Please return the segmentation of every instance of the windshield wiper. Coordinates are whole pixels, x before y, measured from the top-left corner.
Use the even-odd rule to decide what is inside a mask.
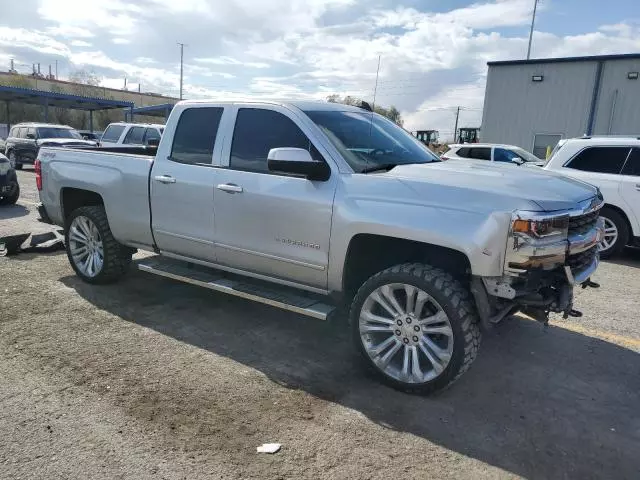
[[[398,165],[397,163],[386,163],[384,164],[380,164],[370,167],[364,169],[359,172],[360,173],[369,173],[377,171],[389,171]]]

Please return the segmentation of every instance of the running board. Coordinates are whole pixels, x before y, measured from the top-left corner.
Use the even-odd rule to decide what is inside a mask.
[[[250,300],[318,319],[325,320],[335,310],[334,306],[323,302],[324,297],[286,287],[250,279],[186,262],[157,256],[141,259],[137,265],[139,270],[161,276]]]

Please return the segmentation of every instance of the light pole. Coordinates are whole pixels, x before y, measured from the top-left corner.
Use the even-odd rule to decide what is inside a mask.
[[[183,43],[177,42],[177,43],[180,47],[180,82],[179,97],[181,101],[183,98],[183,52],[185,44]]]
[[[532,19],[529,37],[528,47],[527,54],[527,60],[529,60],[531,51],[532,41],[534,29],[535,20],[538,0],[534,0],[534,5]]]

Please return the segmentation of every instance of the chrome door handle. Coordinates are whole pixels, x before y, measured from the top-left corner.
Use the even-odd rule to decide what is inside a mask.
[[[165,175],[154,176],[154,180],[165,184],[176,183],[176,179],[170,176],[166,175]]]
[[[243,192],[243,188],[240,186],[233,184],[218,184],[217,187],[220,190],[224,191],[228,193],[239,193]]]
[[[640,184],[636,184],[635,186],[636,190],[640,191]]]

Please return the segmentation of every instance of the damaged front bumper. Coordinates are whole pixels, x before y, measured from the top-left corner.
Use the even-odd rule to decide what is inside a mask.
[[[565,318],[570,315],[581,316],[573,307],[573,290],[575,286],[597,286],[589,280],[599,265],[599,253],[598,246],[604,233],[604,220],[598,217],[600,205],[588,212],[581,211],[569,213],[565,219],[567,227],[566,234],[561,238],[533,238],[529,236],[510,233],[506,251],[504,276],[498,277],[473,277],[471,286],[482,322],[485,327],[499,322],[508,315],[520,311],[546,324],[550,312],[564,313]]]

